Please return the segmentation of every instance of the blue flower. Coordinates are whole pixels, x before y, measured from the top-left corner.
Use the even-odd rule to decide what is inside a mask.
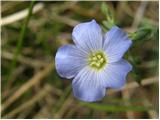
[[[105,96],[106,92],[106,88],[119,88],[123,87],[126,81],[126,75],[131,71],[132,67],[127,61],[122,58],[124,54],[132,44],[132,41],[128,38],[126,33],[116,26],[112,27],[110,31],[108,31],[103,37],[102,31],[100,27],[95,20],[90,21],[92,22],[87,22],[76,25],[73,30],[72,37],[75,45],[65,45],[59,48],[56,54],[55,61],[56,69],[58,73],[61,77],[67,78],[69,79],[74,78],[72,82],[73,92],[75,97],[83,101],[92,102],[101,100]]]

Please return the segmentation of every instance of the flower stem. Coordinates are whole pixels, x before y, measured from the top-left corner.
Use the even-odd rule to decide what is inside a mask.
[[[12,63],[11,61],[11,65],[7,79],[8,81],[10,79],[11,75],[12,72],[16,65],[17,59],[19,54],[20,54],[23,43],[23,41],[25,37],[26,33],[26,29],[30,19],[32,15],[33,5],[34,7],[35,0],[34,0],[32,1],[31,2],[29,7],[29,11],[27,16],[26,19],[25,19],[23,24],[21,28],[20,36],[17,43],[15,52],[13,58]]]

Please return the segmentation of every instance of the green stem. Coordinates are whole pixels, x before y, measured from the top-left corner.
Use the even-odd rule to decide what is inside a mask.
[[[29,8],[29,11],[27,16],[25,20],[21,29],[20,36],[18,40],[18,41],[15,52],[13,58],[10,69],[9,74],[7,80],[10,79],[11,75],[11,73],[13,70],[15,68],[18,56],[20,54],[23,43],[24,38],[26,33],[26,29],[32,14],[33,7],[35,2],[35,0],[31,1]]]

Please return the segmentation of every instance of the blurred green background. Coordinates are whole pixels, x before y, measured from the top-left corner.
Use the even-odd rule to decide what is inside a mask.
[[[22,1],[16,2],[2,1],[1,4],[1,82],[1,117],[4,118],[107,118],[158,118],[159,107],[158,84],[158,62],[159,26],[159,16],[158,11],[159,5],[158,1],[153,2],[149,1],[135,2],[117,2],[90,1],[72,2],[67,1],[55,2],[37,2],[28,2]],[[95,19],[101,26],[104,32],[106,32],[115,24],[124,29],[124,31],[128,32],[129,36],[133,41],[133,45],[124,57],[133,65],[133,70],[127,77],[127,83],[121,91],[111,89],[107,90],[107,95],[101,102],[89,103],[82,102],[74,98],[71,87],[71,80],[68,80],[60,78],[57,73],[54,66],[54,59],[57,49],[62,45],[72,43],[71,35],[73,27],[79,23],[92,20]]]

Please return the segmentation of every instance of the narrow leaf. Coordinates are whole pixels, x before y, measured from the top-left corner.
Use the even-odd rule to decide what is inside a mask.
[[[80,102],[80,104],[90,108],[93,109],[105,111],[120,112],[129,111],[127,110],[136,111],[147,111],[152,108],[140,106],[124,106],[110,105],[106,105],[98,103],[88,103]]]

